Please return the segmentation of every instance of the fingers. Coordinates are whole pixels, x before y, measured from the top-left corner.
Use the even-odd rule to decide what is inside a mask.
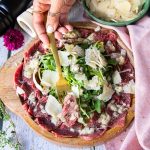
[[[72,2],[71,5],[69,5],[65,6],[68,9],[61,9],[64,8],[64,4],[64,0],[34,0],[33,4],[34,10],[38,12],[38,11],[45,12],[49,11],[49,15],[47,17],[46,27],[51,27],[48,29],[55,31],[57,29],[59,22],[60,16],[60,12],[62,13],[61,17],[66,23],[67,18],[67,14],[70,9]],[[47,31],[45,27],[44,19],[45,15],[44,13],[33,13],[33,21],[34,27],[38,35],[38,36],[44,44],[44,45],[48,46],[50,43],[47,35]],[[60,27],[55,33],[56,40],[57,39],[61,39],[63,36],[63,34],[67,33],[67,32],[72,30],[73,28],[69,25],[65,25],[64,27]],[[67,4],[71,4],[69,3],[67,2]],[[73,1],[68,1],[71,2]],[[51,8],[50,6],[51,4]]]
[[[44,13],[33,13],[33,24],[38,36],[40,39],[44,44],[45,45],[49,45],[49,42],[46,32],[44,20],[44,15],[45,17]],[[49,10],[50,6],[49,3],[51,2],[48,0],[38,0],[40,1],[34,0],[33,5],[34,10],[37,11],[45,12]],[[39,1],[41,2],[45,2],[46,4],[43,3],[39,3]]]
[[[49,4],[50,5],[51,4],[51,0],[38,0],[39,3],[44,4]]]
[[[67,24],[64,26],[66,27],[68,31],[72,31],[73,29],[73,27],[71,25]]]
[[[51,3],[51,7],[48,14],[47,19],[47,23],[46,24],[47,28],[53,28],[54,32],[57,28],[59,23],[60,11],[64,4],[64,1],[62,0],[52,0]]]
[[[67,24],[68,25],[66,25],[63,27],[59,27],[55,33],[55,38],[59,40],[63,38],[63,35],[67,33],[68,32],[73,30],[73,27],[72,26]]]
[[[55,31],[54,36],[55,34],[55,38],[59,40],[63,38],[63,34],[57,31]]]
[[[63,27],[60,27],[56,30],[59,32],[63,34],[66,34],[68,32],[67,28]]]

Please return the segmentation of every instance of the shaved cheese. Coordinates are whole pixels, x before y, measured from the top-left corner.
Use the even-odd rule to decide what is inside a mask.
[[[80,56],[84,56],[84,51],[79,45],[75,45],[75,46],[72,44],[65,44],[65,48],[69,54],[74,55]]]
[[[76,73],[78,73],[80,68],[79,64],[72,64],[70,68],[71,72]]]
[[[55,125],[57,125],[59,120],[60,119],[56,117],[52,117],[51,120],[51,122]]]
[[[17,94],[21,94],[20,95],[25,93],[25,91],[21,88],[17,86],[16,91]]]
[[[98,96],[97,98],[101,100],[106,102],[111,99],[111,98],[114,93],[114,91],[110,85],[106,84],[104,84],[103,89],[103,93]]]
[[[109,115],[110,114],[104,113],[103,112],[100,116],[100,119],[99,117],[98,122],[104,125],[107,125],[109,122],[111,118]]]
[[[72,44],[64,44],[65,49],[69,52],[71,52],[74,47],[74,45]]]
[[[35,69],[37,69],[39,65],[39,60],[37,59],[32,59],[30,62],[30,68]]]
[[[101,54],[99,50],[98,51],[96,47],[91,47],[87,49],[85,53],[85,60],[86,64],[95,69],[96,69],[98,65],[99,68],[102,68],[106,66],[107,64],[106,60],[105,59],[102,54]]]
[[[112,102],[109,106],[109,108],[113,111],[117,111],[118,110],[117,106],[113,103]]]
[[[73,86],[71,87],[72,91],[77,98],[79,98],[80,93],[79,88],[78,86]]]
[[[34,71],[35,70],[37,70],[39,65],[39,60],[36,58],[29,61],[29,62],[25,64],[24,71],[25,72],[23,72],[25,77],[27,78],[31,78]]]
[[[114,6],[117,10],[122,16],[129,16],[131,8],[131,5],[129,1],[125,0],[114,0]]]
[[[121,50],[121,55],[125,57],[127,53],[126,50],[122,49]]]
[[[76,45],[72,50],[72,52],[70,52],[78,56],[84,56],[84,51],[80,46]]]
[[[91,33],[87,38],[88,40],[93,41],[94,41],[94,33]],[[98,32],[98,31],[97,30],[97,32]]]
[[[137,15],[141,10],[144,3],[144,1],[142,0],[94,0],[88,1],[88,0],[86,1],[87,5],[93,13],[94,13],[96,17],[101,18],[107,20],[119,21],[123,21],[130,20],[136,17]]]
[[[70,54],[69,52],[63,51],[58,51],[59,59],[60,57],[60,62],[62,66],[69,66],[70,65],[70,61],[68,57]]]
[[[75,129],[71,128],[70,129],[71,132],[75,132]]]
[[[71,64],[70,65],[76,65],[77,59],[78,58],[74,55],[72,55]],[[73,66],[71,66],[71,67],[72,67]]]
[[[87,80],[87,78],[85,74],[79,73],[77,74],[75,74],[75,79],[79,81],[83,81]]]
[[[135,82],[132,80],[130,80],[129,83],[123,86],[123,91],[124,93],[135,94]]]
[[[94,133],[94,128],[85,127],[81,130],[79,130],[80,135],[85,135]]]
[[[113,73],[112,77],[113,81],[114,84],[118,84],[121,83],[121,78],[120,74],[117,70]]]
[[[84,125],[85,127],[87,125],[84,121],[82,117],[79,117],[78,120],[78,122]]]
[[[88,81],[87,79],[85,82],[83,83],[85,83],[84,87],[86,88],[84,89],[91,90],[99,90],[100,88],[100,86],[98,76],[94,76],[93,78],[92,76],[92,79]]]
[[[118,93],[122,92],[123,90],[122,86],[116,86],[115,84],[115,91]]]
[[[50,95],[49,94],[47,102],[45,106],[45,109],[47,113],[55,118],[58,117],[56,116],[62,112],[62,106],[57,100],[54,96]]]
[[[98,25],[94,30],[95,32],[99,32],[101,29],[100,25],[99,27]]]
[[[116,49],[112,42],[111,41],[107,41],[106,45],[111,51],[115,51]]]
[[[58,73],[55,71],[48,70],[44,70],[43,73],[41,81],[41,84],[44,86],[49,86],[47,87],[54,86],[55,86],[58,79]]]
[[[125,62],[125,57],[124,56],[120,56],[120,57],[116,59],[119,63],[119,65],[123,65]]]
[[[35,102],[35,96],[33,91],[29,96],[28,99],[29,100],[31,104]]]

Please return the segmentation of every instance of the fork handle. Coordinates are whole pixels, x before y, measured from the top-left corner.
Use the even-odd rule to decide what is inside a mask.
[[[53,54],[56,65],[56,66],[59,76],[60,79],[62,76],[62,71],[59,57],[58,52],[56,45],[55,36],[54,38],[54,33],[48,33],[48,36],[50,40],[50,48]]]

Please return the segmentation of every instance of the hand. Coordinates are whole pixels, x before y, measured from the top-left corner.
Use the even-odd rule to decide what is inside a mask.
[[[34,0],[33,3],[33,21],[34,27],[36,31],[38,36],[43,43],[47,46],[51,43],[50,42],[48,38],[47,33],[48,30],[55,31],[55,36],[58,40],[59,39],[63,37],[61,36],[67,32],[72,30],[72,26],[65,24],[67,25],[63,24],[67,22],[67,19],[68,13],[73,4],[74,4],[75,0]],[[61,24],[62,25],[64,25],[64,27],[57,27]],[[45,24],[45,20],[46,22],[46,27]],[[57,32],[56,30],[57,28]]]

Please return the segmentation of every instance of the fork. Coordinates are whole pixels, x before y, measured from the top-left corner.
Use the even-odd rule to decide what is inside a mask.
[[[58,96],[59,101],[63,104],[63,100],[62,100],[65,94],[70,91],[71,87],[70,89],[70,86],[65,78],[63,77],[62,72],[60,61],[56,45],[55,36],[54,38],[54,33],[52,32],[53,33],[48,33],[48,36],[50,41],[50,45],[49,47],[52,52],[56,65],[56,67],[59,77],[58,81],[56,83],[56,89]]]

